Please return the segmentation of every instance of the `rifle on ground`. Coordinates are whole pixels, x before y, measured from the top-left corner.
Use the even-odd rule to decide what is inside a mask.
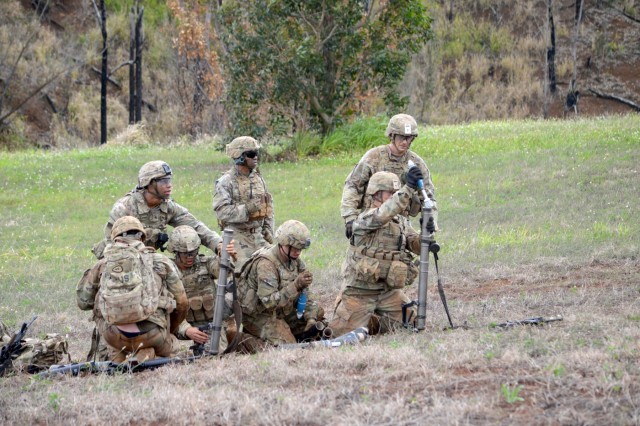
[[[26,349],[22,343],[28,329],[37,318],[35,315],[30,321],[23,323],[20,330],[16,332],[8,343],[0,349],[0,377],[4,376],[7,370],[11,369],[12,361],[14,360]]]
[[[220,336],[222,331],[223,313],[224,309],[227,280],[227,276],[230,268],[229,257],[226,247],[231,241],[233,237],[234,231],[226,228],[223,232],[223,238],[220,262],[220,273],[217,282],[215,310],[212,325],[212,329],[209,348],[209,353],[213,355],[217,355],[219,351]]]
[[[490,324],[489,328],[507,328],[522,325],[533,325],[540,326],[551,322],[558,321],[562,321],[563,319],[562,315],[559,315],[546,318],[540,316],[538,317],[534,317],[521,320],[509,320],[505,322],[497,324]]]
[[[329,347],[334,348],[346,345],[351,345],[359,343],[365,340],[369,336],[367,327],[361,327],[336,338],[332,339],[321,340],[290,344],[282,344],[275,347],[278,349],[293,349],[304,348]]]
[[[65,365],[53,365],[46,371],[39,373],[38,376],[45,378],[60,374],[70,374],[77,377],[81,372],[113,374],[118,373],[133,373],[148,370],[152,370],[166,365],[179,364],[187,364],[204,357],[202,356],[195,356],[183,358],[163,358],[163,357],[147,360],[141,363],[131,362],[116,363],[111,361],[93,361],[69,364]]]

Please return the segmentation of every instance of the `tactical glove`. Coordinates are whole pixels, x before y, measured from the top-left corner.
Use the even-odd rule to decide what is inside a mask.
[[[353,220],[346,222],[345,227],[345,235],[347,239],[350,239],[352,237],[353,233]]]
[[[406,183],[409,187],[413,189],[417,189],[418,187],[418,181],[423,179],[423,174],[419,167],[412,167],[407,171],[406,176]]]
[[[294,284],[297,290],[300,291],[304,290],[305,288],[309,287],[312,282],[313,278],[311,272],[307,271],[302,271],[298,276],[294,282]]]

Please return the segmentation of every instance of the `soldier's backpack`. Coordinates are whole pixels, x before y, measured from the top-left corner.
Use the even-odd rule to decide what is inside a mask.
[[[35,373],[47,368],[52,365],[70,363],[71,359],[68,350],[68,344],[66,336],[55,333],[48,333],[44,339],[34,338],[28,338],[24,339],[24,351],[20,355],[13,363],[14,368],[19,371],[25,371],[28,373]]]
[[[107,323],[115,325],[135,323],[146,319],[157,310],[160,293],[160,285],[156,280],[153,270],[153,253],[147,248],[141,251],[137,248],[124,242],[117,241],[104,250],[105,265],[97,297],[98,308]]]
[[[265,247],[260,249],[249,258],[242,264],[238,266],[234,275],[237,293],[237,298],[242,308],[242,312],[248,314],[253,314],[256,309],[258,300],[257,291],[257,286],[249,282],[248,277],[253,265],[255,264],[258,259],[263,258],[268,251],[270,247]]]

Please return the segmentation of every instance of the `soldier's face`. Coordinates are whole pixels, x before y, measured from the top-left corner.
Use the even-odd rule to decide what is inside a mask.
[[[155,189],[158,196],[164,199],[169,199],[172,191],[172,177],[165,177],[163,178],[154,180]]]
[[[286,246],[282,246],[284,253],[288,254],[288,257],[294,260],[298,258],[301,254],[302,250],[289,245],[284,245]]]
[[[258,161],[259,155],[258,151],[248,151],[243,153],[243,154],[245,158],[245,163],[248,168],[252,170],[256,168],[258,164]]]
[[[181,252],[177,254],[177,260],[176,264],[182,269],[190,268],[194,263],[196,257],[198,253],[198,249],[190,252]]]
[[[412,143],[416,136],[411,135],[407,136],[394,134],[391,143],[391,150],[394,155],[404,155],[410,148]]]

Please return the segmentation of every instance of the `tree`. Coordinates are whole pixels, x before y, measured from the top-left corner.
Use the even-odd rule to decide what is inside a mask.
[[[183,121],[187,130],[193,135],[200,133],[204,130],[206,107],[212,103],[222,92],[223,83],[217,53],[212,44],[215,40],[216,36],[215,32],[211,32],[211,11],[212,5],[210,0],[168,0],[167,5],[178,21],[178,37],[173,41],[178,52],[180,62],[176,79],[177,88],[185,116]]]
[[[399,108],[406,104],[407,99],[399,96],[396,87],[412,57],[431,37],[430,26],[431,22],[421,1],[413,0],[257,0],[239,5],[235,2],[227,2],[219,15],[220,38],[227,52],[223,57],[228,84],[227,108],[236,133],[248,133],[259,136],[267,132],[287,132],[293,130],[319,129],[325,135],[346,118],[358,114],[359,106],[364,102],[374,102],[382,98],[388,107]]]

